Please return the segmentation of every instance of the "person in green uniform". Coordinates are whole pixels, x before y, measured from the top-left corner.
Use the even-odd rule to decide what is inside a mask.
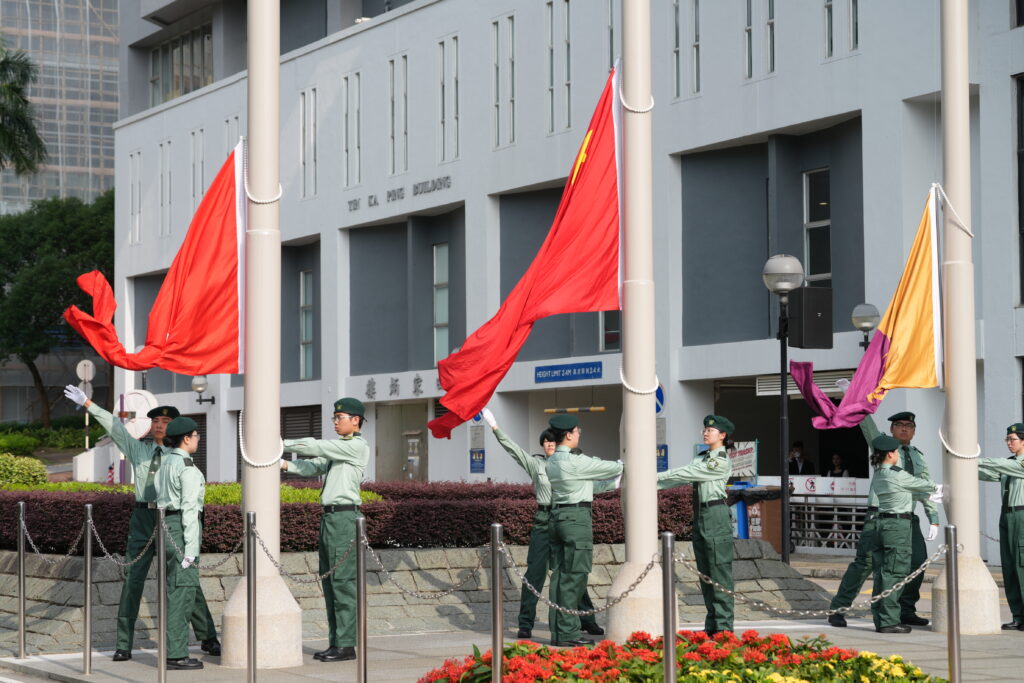
[[[315,653],[314,657],[324,663],[355,659],[356,629],[356,552],[350,549],[355,540],[355,523],[360,514],[361,495],[360,488],[369,458],[369,446],[360,433],[365,420],[365,407],[358,399],[345,397],[335,402],[333,421],[335,431],[340,438],[336,440],[318,440],[310,437],[284,441],[284,450],[310,458],[305,460],[282,461],[281,469],[302,476],[326,475],[320,497],[323,508],[319,534],[319,573],[324,573],[333,567],[346,552],[349,556],[331,575],[322,581],[329,627],[328,649]]]
[[[1024,630],[1024,423],[1014,423],[1007,428],[1006,443],[1011,455],[1007,458],[981,458],[977,459],[979,480],[1000,482],[1001,498],[999,525],[999,541],[1005,593],[1012,615],[1012,621],[1001,625],[1002,630]]]
[[[189,657],[188,642],[188,628],[200,581],[196,563],[200,550],[202,532],[200,518],[205,492],[205,479],[191,457],[198,448],[200,437],[197,423],[189,417],[176,417],[167,425],[165,443],[170,449],[164,456],[155,477],[158,508],[164,508],[167,532],[170,538],[166,548],[167,606],[166,661],[168,669],[193,670],[205,668],[202,661]],[[184,557],[179,554],[178,548],[183,549]]]
[[[698,570],[729,589],[733,589],[732,561],[733,557],[733,539],[731,519],[726,497],[726,485],[732,471],[732,465],[727,453],[727,443],[736,426],[727,418],[715,414],[704,417],[703,441],[708,447],[708,451],[695,457],[689,465],[658,473],[658,489],[665,489],[687,484],[693,484],[693,546]],[[706,609],[705,632],[709,635],[733,629],[734,605],[732,597],[701,580],[700,584]]]
[[[551,488],[545,469],[546,459],[554,453],[557,445],[550,429],[546,429],[538,439],[544,453],[531,455],[514,442],[499,428],[491,411],[485,407],[482,412],[482,418],[491,428],[500,445],[530,477],[534,485],[537,508],[534,514],[527,557],[526,581],[540,592],[546,582],[550,551]],[[521,593],[517,638],[530,640],[535,620],[538,598],[524,583]],[[599,626],[593,614],[581,616],[581,629],[591,635],[604,635],[605,631]],[[588,592],[585,588],[578,609],[592,612],[594,607]],[[594,488],[596,493],[613,488],[613,484],[597,481]]]
[[[873,453],[870,459],[876,471],[871,483],[870,493],[878,500],[877,526],[877,539],[874,547],[872,561],[874,576],[873,597],[891,588],[906,577],[912,569],[911,535],[916,518],[912,511],[916,498],[930,494],[932,502],[941,501],[941,486],[930,480],[912,475],[897,465],[901,443],[893,436],[879,435],[872,440]],[[912,627],[903,620],[901,592],[896,592],[872,604],[872,613],[876,631],[880,633],[909,633]]]
[[[160,406],[149,411],[146,416],[151,419],[150,440],[135,439],[114,416],[94,403],[75,385],[66,385],[64,392],[66,397],[87,410],[105,430],[119,450],[130,463],[133,469],[136,502],[130,518],[125,554],[127,561],[135,560],[145,550],[143,556],[126,569],[126,577],[121,590],[117,619],[117,636],[113,661],[126,661],[132,658],[134,632],[145,582],[156,548],[155,541],[150,543],[157,522],[155,477],[163,455],[170,449],[163,445],[168,424],[180,414],[174,406]],[[202,650],[214,656],[221,656],[221,645],[217,637],[216,626],[201,588],[196,593],[196,599],[191,618],[191,623],[197,639],[201,641]]]
[[[595,482],[617,477],[623,472],[623,463],[588,457],[581,452],[573,452],[579,445],[581,433],[577,416],[568,414],[557,414],[548,421],[557,445],[554,453],[546,460],[545,469],[551,488],[552,516],[550,524],[550,558],[552,570],[549,597],[556,605],[573,608],[579,606],[586,591],[588,577],[592,567],[593,543],[592,518],[592,502]],[[572,646],[593,644],[592,640],[582,637],[580,617],[549,608],[549,624],[553,646]]]
[[[857,545],[855,558],[846,569],[836,594],[830,604],[830,610],[834,610],[852,605],[867,578],[872,572],[872,557],[877,540],[877,533],[876,522],[878,507],[877,499],[869,490],[868,504],[862,528]],[[833,614],[828,617],[829,624],[835,627],[847,627],[847,620],[843,614]]]
[[[899,459],[897,465],[913,476],[931,481],[928,467],[922,452],[911,444],[916,431],[916,417],[914,413],[904,410],[889,417],[891,434],[900,444],[897,452]],[[912,508],[913,517],[911,527],[911,565],[915,568],[924,562],[927,556],[926,540],[931,541],[937,537],[939,528],[938,507],[925,495],[914,495],[915,506],[919,502],[928,518],[930,526],[927,540],[922,534],[919,519]],[[920,574],[903,589],[900,599],[901,615],[902,623],[911,626],[928,626],[929,620],[916,614],[916,605],[920,598],[920,588],[923,582],[924,574]],[[871,444],[880,433],[874,421],[873,417],[869,415],[861,422],[860,427],[867,443]],[[856,585],[856,592],[850,596],[850,604],[859,591],[861,585]]]

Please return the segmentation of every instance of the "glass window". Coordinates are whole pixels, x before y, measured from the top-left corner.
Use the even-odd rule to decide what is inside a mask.
[[[448,285],[449,277],[449,246],[446,242],[433,245],[433,318],[434,360],[435,364],[449,355],[449,289]]]
[[[768,0],[767,5],[767,22],[766,26],[767,30],[767,73],[774,73],[775,69],[775,14],[774,10],[775,6],[774,0]]]
[[[804,222],[806,279],[809,286],[831,287],[831,245],[830,232],[831,228],[830,183],[830,169],[819,169],[804,173]]]
[[[600,351],[621,351],[621,312],[617,310],[613,311],[605,311],[601,313],[600,337]]]
[[[832,57],[834,53],[833,34],[833,4],[832,0],[825,0],[824,5],[825,42],[825,57],[828,58]]]
[[[313,271],[304,269],[300,274],[299,309],[300,359],[299,380],[313,379],[314,347],[314,288]]]
[[[752,0],[745,0],[745,6],[746,12],[745,14],[746,20],[744,32],[745,50],[745,78],[751,78],[753,74],[753,56],[752,33]]]
[[[850,0],[850,47],[851,51],[859,49],[859,7],[858,0]]]

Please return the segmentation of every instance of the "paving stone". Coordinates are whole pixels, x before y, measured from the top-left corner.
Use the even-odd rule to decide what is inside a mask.
[[[431,569],[447,569],[449,566],[447,555],[443,549],[423,549],[416,552],[416,560],[420,569],[428,570]]]
[[[798,571],[783,563],[770,560],[753,560],[761,577],[765,578],[786,577],[799,577],[800,575]]]
[[[474,568],[479,564],[480,554],[476,549],[466,548],[450,548],[444,550],[447,561],[447,566],[453,568]]]
[[[732,568],[734,580],[751,580],[761,578],[762,574],[756,560],[745,560],[733,561]]]
[[[413,570],[418,569],[418,565],[414,551],[391,549],[377,551],[382,565],[389,571],[393,572],[399,570]],[[369,562],[369,566],[376,566],[375,562],[370,557]]]

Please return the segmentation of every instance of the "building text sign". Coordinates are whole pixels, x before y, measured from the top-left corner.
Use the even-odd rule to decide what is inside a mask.
[[[535,367],[535,383],[540,383],[596,379],[601,379],[603,375],[603,365],[601,361],[592,362],[539,366]]]

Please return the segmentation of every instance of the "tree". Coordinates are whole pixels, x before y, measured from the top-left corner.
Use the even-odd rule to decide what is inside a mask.
[[[29,368],[42,408],[41,420],[47,428],[50,423],[50,401],[35,359],[65,345],[74,333],[62,319],[62,313],[70,304],[87,305],[86,296],[76,285],[76,276],[94,269],[104,272],[111,279],[114,262],[114,197],[112,189],[97,198],[91,205],[74,198],[36,201],[29,210],[21,214],[0,216],[0,352],[0,358],[16,357]]]
[[[27,95],[28,88],[36,79],[39,70],[24,51],[11,51],[0,40],[0,170],[12,165],[16,174],[21,175],[35,172],[39,164],[45,160],[47,155],[45,142],[38,133],[33,109]]]

